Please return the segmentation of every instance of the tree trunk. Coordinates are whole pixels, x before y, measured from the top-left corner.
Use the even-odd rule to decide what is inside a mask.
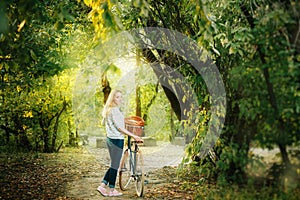
[[[50,151],[52,152],[56,151],[56,147],[55,149],[56,143],[57,134],[59,123],[59,119],[61,115],[66,108],[67,104],[65,100],[64,99],[63,104],[61,110],[57,112],[56,116],[55,114],[56,118],[53,130],[52,140],[51,147]]]
[[[289,159],[287,150],[286,145],[282,144],[279,143],[278,146],[280,150],[281,155],[283,163],[287,165],[290,165],[290,159]]]
[[[171,108],[170,111],[170,124],[171,134],[169,138],[169,139],[171,142],[175,140],[174,139],[176,135],[176,133],[174,121],[174,112]]]
[[[76,141],[76,136],[74,132],[73,133],[72,128],[70,120],[68,120],[68,128],[69,136],[69,140],[68,144],[73,147],[77,147],[78,145]]]
[[[138,85],[136,88],[136,110],[135,115],[140,117],[142,116],[141,109],[141,99],[140,101],[141,96],[140,92],[140,88]]]
[[[102,89],[104,96],[104,102],[103,100],[104,104],[105,104],[109,95],[111,91],[111,88],[109,82],[107,78],[106,73],[103,73],[102,76],[102,88],[104,89]]]
[[[21,148],[27,150],[31,150],[32,148],[32,146],[26,134],[26,133],[23,128],[23,124],[20,119],[18,114],[16,114],[15,116],[14,114],[13,120],[15,124],[17,132],[18,142],[18,148]]]
[[[270,80],[269,68],[265,67],[263,69],[263,75],[266,83],[267,91],[269,96],[269,100],[270,104],[274,111],[274,115],[275,119],[279,122],[278,131],[281,133],[277,133],[280,135],[283,134],[280,132],[284,131],[284,124],[279,114],[278,106],[275,93],[274,90],[273,85]],[[281,137],[278,137],[276,142],[279,147],[281,153],[282,161],[287,164],[291,163],[290,162],[287,152],[286,148],[286,144],[285,144],[281,141]],[[254,20],[252,16],[245,6],[241,4],[241,9],[249,24],[251,29],[255,28]],[[260,45],[258,43],[257,45],[257,51],[262,64],[264,65],[267,64],[264,53],[260,50],[262,49]]]
[[[152,65],[154,72],[158,78],[159,81],[171,105],[171,107],[176,115],[177,119],[181,121],[182,120],[186,119],[186,117],[182,111],[181,108],[185,108],[187,111],[190,108],[189,101],[183,102],[183,97],[185,94],[181,87],[180,88],[177,84],[171,85],[172,80],[176,79],[176,75],[172,76],[174,74],[170,73],[166,73],[161,65],[157,64],[159,65]]]
[[[142,119],[143,118],[145,122],[146,124],[147,122],[149,110],[151,106],[154,102],[157,96],[159,84],[158,82],[155,87],[155,93],[152,97],[149,102],[145,107],[143,115]]]
[[[5,131],[5,135],[6,139],[5,144],[9,144],[10,140],[10,134],[13,133],[15,135],[17,135],[17,132],[9,127],[9,126],[6,122],[6,125],[0,125],[0,128],[4,130]]]
[[[45,122],[47,121],[43,119],[43,114],[40,112],[38,112],[39,124],[42,131],[42,139],[44,144],[43,151],[45,153],[50,153],[49,138],[49,130],[50,122]]]
[[[50,153],[49,140],[49,136],[48,131],[44,130],[42,131],[43,139],[44,146],[43,151],[45,153]]]

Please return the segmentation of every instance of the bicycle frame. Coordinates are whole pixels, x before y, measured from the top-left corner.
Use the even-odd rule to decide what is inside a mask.
[[[129,161],[130,165],[129,167],[131,172],[131,176],[133,177],[137,174],[135,173],[136,171],[136,154],[138,150],[138,146],[135,142],[134,146],[134,150],[133,148],[132,150],[131,137],[128,137],[128,139],[127,150],[124,151],[129,151]]]

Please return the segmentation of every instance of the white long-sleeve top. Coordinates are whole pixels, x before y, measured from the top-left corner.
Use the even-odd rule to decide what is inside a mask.
[[[117,129],[125,128],[124,116],[123,114],[118,107],[113,107],[108,113],[106,117],[106,124],[105,122],[106,129],[106,133],[108,138],[115,139],[124,139],[124,135]]]

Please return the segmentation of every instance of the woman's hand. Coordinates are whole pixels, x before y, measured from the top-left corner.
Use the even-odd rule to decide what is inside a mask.
[[[131,137],[137,142],[143,142],[143,139],[140,137],[131,132],[130,132],[126,129],[120,129],[120,131],[129,136],[130,137]]]
[[[143,139],[141,137],[134,135],[134,140],[138,142],[143,142]]]

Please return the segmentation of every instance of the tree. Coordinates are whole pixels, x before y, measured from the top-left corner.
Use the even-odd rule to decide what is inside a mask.
[[[70,43],[67,47],[66,44],[74,32],[80,33],[84,28],[87,32],[89,27],[83,28],[87,21],[86,14],[88,10],[83,3],[78,3],[74,1],[38,1],[18,1],[10,0],[1,3],[0,15],[2,16],[1,21],[1,34],[0,57],[0,77],[1,83],[0,87],[1,105],[1,110],[5,111],[0,114],[0,128],[5,131],[6,144],[13,143],[18,147],[30,150],[31,149],[48,152],[52,152],[56,150],[57,132],[61,123],[60,119],[67,111],[67,105],[71,105],[69,97],[65,97],[58,91],[52,91],[56,84],[52,82],[52,77],[61,73],[64,69],[72,67],[72,63],[65,59],[73,48],[78,45]],[[78,54],[77,60],[85,54]],[[88,45],[80,45],[83,51],[83,47]]]
[[[299,141],[299,91],[299,50],[296,46],[299,42],[299,17],[297,12],[288,12],[298,10],[299,4],[291,1],[263,1],[258,6],[255,1],[180,1],[175,0],[155,1],[143,1],[117,2],[108,0],[101,3],[94,1],[85,1],[92,9],[93,21],[99,36],[105,31],[112,34],[117,31],[140,27],[162,27],[179,31],[194,39],[209,52],[219,68],[225,83],[228,99],[228,103],[225,128],[221,137],[214,149],[216,159],[212,174],[217,174],[219,180],[236,181],[244,181],[246,176],[246,168],[248,161],[248,152],[252,141],[257,140],[265,147],[273,148],[274,144],[278,145],[281,152],[283,162],[287,164],[290,162],[287,154],[286,147]],[[154,52],[150,49],[145,49],[142,53],[143,57],[151,63],[157,61],[173,68],[177,68],[185,77],[189,79],[198,95],[198,101],[205,112],[210,110],[207,91],[202,80],[184,60],[171,53],[162,50]],[[176,94],[180,94],[180,89],[160,78],[161,85],[165,86],[164,91],[178,119],[182,120],[179,107],[184,97]],[[198,126],[198,132],[192,144],[188,150],[190,158],[198,155],[205,130],[200,126],[206,126],[207,116]],[[164,71],[162,65],[155,65],[154,71]],[[206,165],[202,162],[202,168]]]
[[[212,13],[216,13],[216,28],[219,34],[216,35],[216,48],[222,50],[221,55],[226,55],[233,59],[227,60],[220,58],[219,66],[233,66],[229,72],[229,76],[227,80],[231,80],[232,85],[227,88],[234,89],[231,102],[234,102],[234,106],[227,108],[233,110],[228,112],[228,115],[237,114],[229,118],[228,127],[232,127],[238,124],[241,124],[235,135],[236,143],[244,144],[248,144],[255,139],[258,139],[263,147],[273,148],[274,144],[278,145],[284,165],[290,163],[286,149],[288,145],[295,144],[298,140],[297,133],[299,129],[299,125],[295,122],[291,127],[291,122],[297,118],[297,78],[298,74],[297,69],[298,64],[295,55],[295,48],[290,41],[289,35],[295,35],[289,33],[288,29],[298,18],[296,13],[289,13],[287,10],[295,8],[293,4],[288,5],[284,5],[280,2],[264,2],[264,6],[258,6],[254,4],[229,2],[224,5],[226,9],[221,13],[219,7],[210,6]],[[239,13],[235,17],[231,17],[227,13]],[[249,148],[246,148],[243,152],[247,153]],[[285,116],[288,109],[289,117]],[[224,52],[224,48],[228,50]],[[224,26],[226,24],[231,26]]]

